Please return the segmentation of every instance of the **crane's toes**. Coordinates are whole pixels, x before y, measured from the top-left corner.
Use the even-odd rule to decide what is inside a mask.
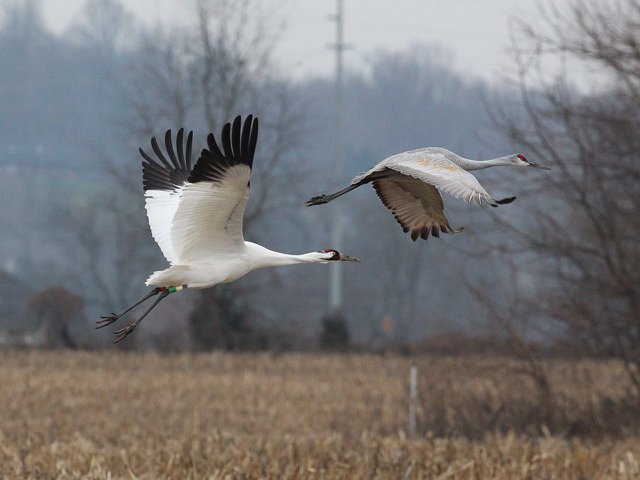
[[[98,329],[102,328],[111,324],[118,320],[119,316],[118,314],[112,313],[112,314],[105,316],[101,316],[101,320],[96,321],[96,327],[94,328]]]
[[[315,196],[306,201],[306,206],[320,205],[321,204],[327,203],[328,200],[326,195],[322,194],[322,195]]]
[[[116,338],[113,343],[117,343],[121,341],[128,336],[129,333],[133,332],[137,325],[135,324],[130,324],[114,332]]]

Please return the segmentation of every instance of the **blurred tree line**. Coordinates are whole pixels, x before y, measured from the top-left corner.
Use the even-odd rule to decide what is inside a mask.
[[[550,412],[553,408],[553,392],[549,391],[546,370],[530,340],[537,337],[537,349],[556,354],[620,359],[634,387],[632,398],[640,398],[640,251],[637,240],[640,230],[640,183],[640,28],[640,1],[597,2],[574,0],[563,8],[550,1],[539,10],[546,23],[543,30],[534,30],[525,23],[520,24],[514,52],[515,76],[520,91],[519,102],[523,109],[515,115],[502,105],[495,109],[497,125],[514,143],[521,145],[535,158],[544,158],[553,168],[553,175],[533,179],[527,187],[526,220],[511,221],[495,216],[501,234],[492,249],[503,261],[503,286],[490,293],[481,289],[478,278],[465,282],[513,345],[515,351],[529,361],[529,373],[536,379]],[[580,88],[569,80],[579,75],[592,81]],[[553,76],[545,67],[552,62],[556,65]]]
[[[640,386],[637,229],[638,121],[640,62],[638,47],[639,2],[622,0],[611,5],[575,0],[564,9],[549,3],[541,10],[547,29],[533,31],[524,23],[517,28],[511,83],[485,84],[452,71],[442,48],[416,46],[400,53],[380,52],[371,58],[368,72],[350,72],[345,82],[346,180],[391,153],[427,145],[439,145],[478,159],[519,151],[553,168],[552,173],[509,171],[478,177],[496,196],[518,194],[515,205],[489,212],[450,201],[446,209],[465,233],[425,244],[410,242],[369,190],[318,209],[303,209],[306,197],[341,186],[332,177],[333,80],[316,77],[293,84],[278,69],[271,55],[277,47],[279,20],[256,1],[196,0],[182,25],[139,26],[118,0],[87,0],[83,15],[60,37],[45,30],[36,1],[5,3],[0,38],[0,103],[1,183],[12,205],[0,211],[4,275],[27,285],[21,299],[2,298],[13,306],[2,313],[6,332],[40,324],[23,318],[56,314],[44,292],[64,286],[73,316],[73,328],[61,327],[59,341],[83,347],[111,341],[90,331],[93,317],[121,307],[139,295],[146,275],[164,263],[147,230],[136,147],[148,145],[149,138],[182,126],[195,129],[196,152],[208,131],[216,131],[235,114],[257,113],[262,123],[245,236],[271,247],[296,252],[330,247],[330,222],[341,212],[348,227],[343,249],[367,261],[346,271],[343,325],[326,320],[327,270],[320,266],[255,272],[238,282],[202,292],[188,292],[162,308],[124,348],[306,348],[335,340],[341,348],[348,342],[380,349],[398,345],[419,349],[421,337],[447,339],[447,346],[425,342],[425,350],[474,350],[470,338],[485,346],[489,331],[497,346],[529,359],[530,372],[544,389],[544,369],[538,361],[539,352],[607,356],[623,359],[636,386]],[[441,332],[464,331],[457,345]]]

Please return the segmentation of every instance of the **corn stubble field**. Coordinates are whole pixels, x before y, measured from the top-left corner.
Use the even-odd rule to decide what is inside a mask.
[[[541,400],[530,378],[522,374],[518,361],[491,357],[457,358],[306,354],[233,354],[169,355],[111,352],[19,351],[0,351],[0,478],[114,478],[143,479],[168,478],[344,478],[472,479],[551,478],[640,479],[640,446],[637,413],[623,408],[627,387],[622,366],[614,362],[549,360],[548,366],[555,398]],[[408,372],[411,363],[419,367],[418,438],[406,437]],[[629,427],[612,431],[611,422]]]

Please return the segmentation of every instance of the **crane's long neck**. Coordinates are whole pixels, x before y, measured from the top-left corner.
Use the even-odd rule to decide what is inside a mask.
[[[248,257],[253,265],[254,269],[276,266],[282,266],[307,263],[327,263],[327,254],[320,252],[311,252],[303,254],[287,254],[273,251],[259,245],[250,242],[246,242]]]
[[[468,171],[471,170],[478,170],[496,166],[513,166],[513,156],[509,155],[492,159],[479,161],[467,159],[459,156],[459,166]]]

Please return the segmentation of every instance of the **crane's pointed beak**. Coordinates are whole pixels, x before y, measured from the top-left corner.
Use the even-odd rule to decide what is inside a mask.
[[[529,166],[545,170],[550,170],[552,169],[548,167],[543,165],[531,162],[529,162]]]
[[[359,263],[363,263],[360,260],[354,257],[351,257],[346,255],[340,254],[340,261],[347,261]]]

